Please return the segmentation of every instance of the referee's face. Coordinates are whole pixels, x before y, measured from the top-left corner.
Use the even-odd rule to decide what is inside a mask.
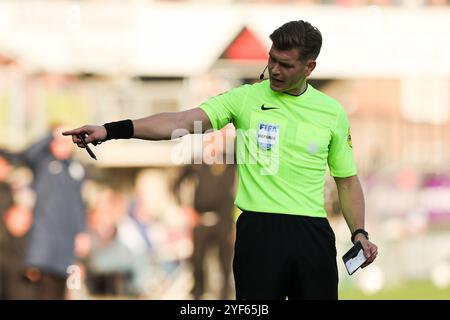
[[[272,46],[269,53],[268,68],[269,72],[271,89],[278,92],[285,92],[294,95],[299,95],[302,91],[304,82],[307,76],[311,73],[315,66],[315,60],[309,60],[305,63],[300,60],[298,49],[283,50],[279,50]]]

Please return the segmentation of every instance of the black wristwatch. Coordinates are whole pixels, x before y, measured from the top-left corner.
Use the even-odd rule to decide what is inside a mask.
[[[355,238],[357,234],[362,234],[367,238],[365,239],[369,240],[369,237],[368,232],[363,229],[358,229],[354,231],[351,236],[351,242],[354,243],[354,238]]]

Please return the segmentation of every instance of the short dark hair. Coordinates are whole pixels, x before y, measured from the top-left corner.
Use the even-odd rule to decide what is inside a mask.
[[[270,36],[271,39],[275,48],[279,50],[289,50],[295,48],[299,50],[300,60],[306,61],[311,58],[316,59],[319,55],[322,44],[322,36],[319,30],[308,22],[301,20],[293,21],[286,23],[274,31]]]

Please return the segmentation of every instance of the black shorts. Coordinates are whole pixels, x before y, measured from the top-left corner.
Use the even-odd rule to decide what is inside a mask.
[[[338,273],[336,259],[335,235],[327,219],[293,215],[252,212],[245,211],[238,217],[233,270],[235,279],[236,295],[237,300],[245,299],[280,300],[289,299],[338,299]]]

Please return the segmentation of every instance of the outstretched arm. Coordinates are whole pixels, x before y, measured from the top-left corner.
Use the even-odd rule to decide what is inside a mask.
[[[134,129],[134,138],[149,140],[166,140],[171,139],[174,132],[179,129],[183,129],[187,131],[186,133],[194,133],[194,122],[201,122],[201,132],[197,133],[202,133],[211,128],[211,123],[206,113],[201,108],[194,108],[186,111],[171,113],[161,113],[141,119],[133,121]]]
[[[194,123],[197,122],[201,123],[201,133],[212,128],[211,123],[206,113],[201,108],[194,108],[185,111],[169,113],[161,113],[132,121],[133,125],[133,138],[148,140],[167,140],[172,138],[177,129],[177,137],[190,133],[194,133]],[[88,136],[85,139],[86,143],[100,142],[105,140],[107,136],[107,131],[105,126],[93,125],[84,125],[86,126],[64,132],[63,135],[72,135],[72,140],[80,147],[84,147],[77,135],[84,134]]]
[[[18,157],[28,165],[29,167],[34,168],[39,160],[44,156],[50,152],[49,148],[51,143],[55,137],[55,132],[51,132],[40,140],[32,145],[23,152],[18,154]]]
[[[23,165],[27,166],[32,169],[34,169],[39,161],[49,152],[50,145],[55,136],[54,137],[54,133],[48,133],[45,137],[38,141],[33,144],[26,149],[22,151],[18,152],[13,152],[1,149],[0,150],[0,157],[3,156],[9,163],[13,163],[15,165]]]
[[[361,185],[357,175],[349,177],[341,178],[334,177],[337,186],[341,207],[343,214],[351,233],[358,229],[364,229],[365,224],[364,220],[365,210],[364,197]],[[368,260],[363,264],[363,268],[373,262],[377,255],[377,246],[371,242],[362,234],[357,234],[354,240],[355,242],[360,241],[364,250],[364,253]]]

